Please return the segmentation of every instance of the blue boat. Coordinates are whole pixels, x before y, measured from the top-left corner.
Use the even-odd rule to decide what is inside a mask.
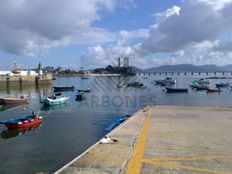
[[[129,115],[124,115],[126,116],[122,116],[114,120],[114,122],[108,126],[105,130],[106,131],[111,131],[112,130],[126,120],[131,116]]]

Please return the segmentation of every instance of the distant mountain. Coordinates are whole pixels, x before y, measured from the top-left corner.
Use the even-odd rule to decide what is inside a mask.
[[[136,73],[143,73],[145,71],[142,69],[138,68],[134,66],[131,67],[135,70]]]
[[[213,72],[228,71],[232,71],[232,64],[224,66],[218,66],[211,64],[213,65],[204,65],[200,66],[189,64],[181,64],[177,65],[166,65],[158,67],[148,68],[150,69],[145,69],[144,72]]]

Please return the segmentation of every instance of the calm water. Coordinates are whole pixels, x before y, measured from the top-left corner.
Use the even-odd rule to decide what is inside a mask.
[[[193,105],[194,106],[217,106],[232,107],[232,91],[224,88],[222,93],[213,93],[207,94],[205,91],[197,92],[190,90],[189,93],[175,94],[166,94],[161,86],[156,86],[150,82],[154,80],[162,77],[158,75],[143,76],[143,75],[135,77],[100,77],[83,80],[78,77],[67,77],[57,78],[53,85],[62,85],[66,86],[73,85],[79,88],[85,88],[90,87],[93,91],[86,95],[86,100],[81,102],[75,101],[75,92],[64,92],[70,98],[66,105],[43,108],[40,102],[45,96],[51,95],[52,91],[52,86],[45,87],[13,89],[4,91],[0,91],[0,96],[15,96],[23,93],[29,95],[30,103],[25,106],[19,106],[10,108],[5,106],[0,107],[0,120],[16,117],[20,115],[26,115],[32,111],[37,111],[41,110],[40,113],[44,118],[42,124],[29,130],[17,130],[7,131],[3,125],[0,125],[1,138],[0,139],[0,174],[31,174],[39,172],[50,172],[55,170],[76,156],[81,153],[107,133],[104,129],[117,117],[121,115],[133,113],[143,106],[149,104]],[[188,84],[194,79],[199,79],[204,77],[215,76],[212,74],[202,76],[189,74],[185,76],[183,74],[179,76],[177,74],[172,77],[177,80],[177,87],[188,87]],[[130,81],[139,80],[146,85],[146,89],[124,88],[117,89],[115,85]],[[215,83],[226,82],[232,82],[232,79],[226,79],[224,80],[211,80],[213,87]],[[232,77],[231,74],[226,74],[223,76]]]

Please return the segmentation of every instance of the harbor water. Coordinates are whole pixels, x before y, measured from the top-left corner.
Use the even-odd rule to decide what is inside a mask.
[[[57,80],[53,82],[53,86],[69,86],[73,85],[78,89],[82,89],[91,88],[91,93],[86,94],[86,99],[82,101],[75,101],[76,90],[63,93],[70,98],[66,104],[50,107],[43,107],[42,100],[46,97],[52,95],[52,86],[26,87],[12,88],[0,91],[0,97],[13,96],[24,94],[28,95],[29,99],[29,104],[20,106],[12,105],[0,105],[0,120],[3,120],[29,114],[33,111],[38,112],[43,116],[42,124],[26,129],[16,130],[7,130],[4,125],[0,125],[0,157],[0,174],[33,174],[41,172],[47,173],[51,173],[81,153],[97,141],[106,134],[105,128],[109,126],[116,118],[122,115],[132,114],[142,107],[148,104],[188,105],[191,106],[207,106],[228,107],[232,107],[232,91],[227,88],[223,88],[221,93],[206,93],[206,91],[196,91],[189,89],[189,93],[166,93],[163,87],[155,85],[153,81],[167,76],[168,75],[149,74],[131,77],[91,77],[87,79],[82,79],[79,77],[57,77]],[[176,87],[187,88],[189,84],[192,80],[215,76],[228,77],[224,79],[210,79],[212,88],[216,83],[225,82],[232,83],[232,77],[231,73],[220,74],[214,75],[213,73],[205,74],[193,74],[188,73],[187,75],[183,74],[175,74],[171,77],[177,81]],[[123,84],[135,81],[141,81],[145,86],[144,88],[125,87]]]

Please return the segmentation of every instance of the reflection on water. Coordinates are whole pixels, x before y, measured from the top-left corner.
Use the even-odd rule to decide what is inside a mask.
[[[18,136],[29,132],[35,129],[40,126],[42,126],[41,123],[37,123],[39,124],[36,124],[26,127],[15,129],[8,129],[1,132],[1,138],[6,139],[12,138]]]
[[[0,105],[0,111],[4,111],[10,109],[16,108],[19,107],[23,109],[24,109],[28,106],[24,103],[17,103],[13,104],[8,104]]]
[[[64,103],[62,104],[51,106],[44,105],[41,109],[43,111],[49,112],[55,110],[62,110],[66,108],[67,107],[67,103]]]

